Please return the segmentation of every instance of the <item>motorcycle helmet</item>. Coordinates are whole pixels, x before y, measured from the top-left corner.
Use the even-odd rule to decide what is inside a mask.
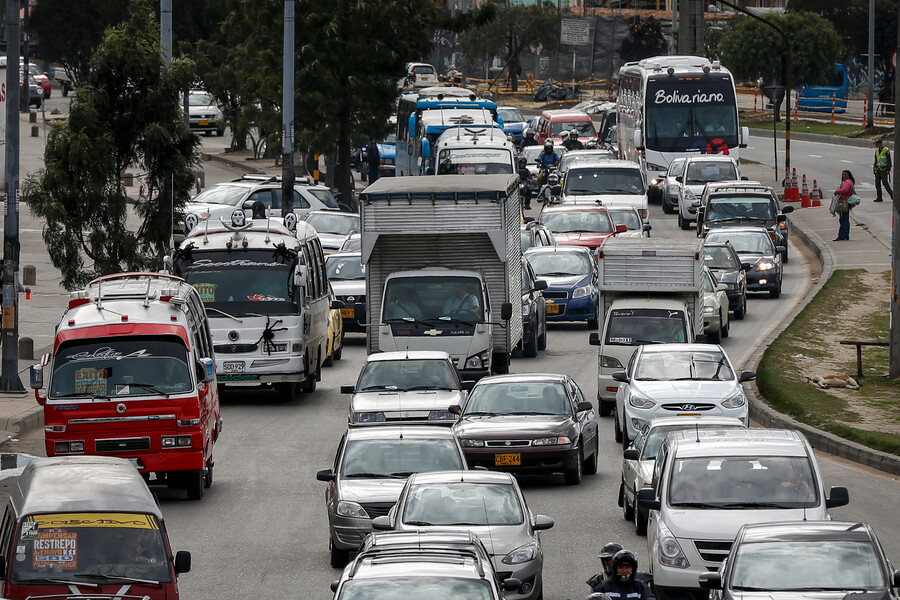
[[[601,564],[606,575],[608,577],[612,576],[611,561],[616,553],[624,549],[622,545],[616,542],[609,542],[601,548],[598,558],[601,560]]]
[[[574,129],[572,129],[569,135],[570,135],[571,139],[575,139],[577,140],[579,136],[579,134],[578,130]]]
[[[559,176],[557,173],[553,172],[548,175],[547,179],[548,185],[553,186],[558,185],[559,183]]]
[[[547,139],[544,143],[544,147],[545,151],[552,151],[553,147],[553,145],[552,141],[548,140]]]
[[[638,565],[637,560],[633,552],[624,549],[617,552],[613,557],[611,562],[612,576],[615,580],[624,583],[629,583],[634,581]],[[620,576],[618,572],[619,566],[626,564],[631,565],[631,572],[626,576]]]
[[[569,134],[569,132],[564,130],[560,133],[560,137],[562,140],[566,140],[568,138]]]
[[[526,165],[527,165],[527,158],[524,156],[522,156],[518,158],[518,164],[523,167]]]
[[[534,135],[534,131],[530,128],[526,128],[524,131],[524,136],[527,137],[533,137]]]

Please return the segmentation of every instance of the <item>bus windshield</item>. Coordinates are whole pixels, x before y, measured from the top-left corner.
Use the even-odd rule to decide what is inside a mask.
[[[694,149],[714,153],[723,145],[732,148],[737,147],[738,139],[737,112],[733,88],[730,80],[697,82],[656,80],[652,79],[647,82],[646,107],[646,148],[664,152],[678,152]]]
[[[452,149],[440,151],[438,174],[512,174],[512,157],[509,150],[484,148],[476,149]]]

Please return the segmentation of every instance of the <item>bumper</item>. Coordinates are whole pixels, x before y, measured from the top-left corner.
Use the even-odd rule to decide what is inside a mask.
[[[546,305],[546,318],[548,322],[565,321],[576,321],[593,319],[597,319],[597,303],[595,298],[591,297],[585,297],[576,299],[553,299],[552,305],[549,301]],[[559,307],[559,312],[551,312],[555,307]]]
[[[220,386],[233,387],[254,387],[278,383],[297,382],[304,382],[307,377],[304,366],[304,359],[303,355],[280,356],[274,355],[270,359],[265,356],[238,354],[219,354],[216,361],[217,381]],[[268,361],[270,360],[285,360],[281,364],[264,367],[253,367],[253,363],[257,361]],[[228,363],[242,363],[244,369],[236,372],[226,372],[224,365]]]
[[[333,515],[329,515],[331,522],[331,526],[332,540],[335,546],[343,550],[357,550],[364,540],[367,535],[373,531],[372,524],[370,519],[359,519],[340,517]]]
[[[576,468],[578,459],[578,450],[570,445],[556,449],[541,448],[537,450],[531,447],[515,447],[469,448],[463,449],[469,468],[484,467],[488,469],[513,473],[555,473],[567,471]],[[497,465],[497,455],[520,454],[520,465]]]
[[[379,168],[379,177],[391,177],[395,176],[396,168],[395,170],[395,165],[381,165]]]
[[[115,452],[64,454],[57,455],[54,450],[54,442],[69,438],[49,438],[45,440],[45,448],[47,456],[74,456],[95,455],[110,456],[127,459],[132,462],[141,473],[161,473],[191,471],[197,471],[206,467],[204,453],[200,449],[202,433],[192,432],[193,447],[189,449],[179,449],[175,448],[157,451],[137,452]],[[88,436],[76,434],[71,439],[83,439],[86,446],[93,445],[93,440]],[[173,432],[166,432],[160,435],[184,435],[191,432]],[[159,445],[159,434],[155,435],[151,433],[150,437],[156,437],[155,444]],[[149,434],[137,434],[142,437]],[[102,437],[116,437],[103,435]],[[129,433],[126,437],[132,437]]]
[[[515,565],[508,565],[501,562],[503,556],[493,556],[492,562],[499,579],[515,578],[522,582],[522,586],[515,590],[506,591],[503,595],[504,600],[530,600],[538,598],[542,587],[542,557],[523,563]]]
[[[616,398],[616,393],[618,389],[619,383],[612,378],[612,369],[610,373],[600,372],[598,374],[598,396],[602,401],[615,403]],[[625,369],[619,369],[619,371],[623,371]]]
[[[651,410],[635,409],[626,403],[624,410],[625,423],[623,423],[623,429],[627,430],[629,439],[634,440],[637,434],[651,419],[666,416],[694,415],[699,416],[722,416],[739,418],[747,427],[749,422],[747,402],[742,408],[726,409],[716,402],[714,407],[708,410],[685,412],[661,409]],[[706,400],[695,400],[699,403],[710,403]],[[661,403],[671,402],[670,398]],[[679,571],[681,569],[673,569]]]
[[[717,314],[715,315],[704,314],[703,321],[703,328],[704,334],[718,331],[720,322]]]
[[[202,120],[198,121],[192,121],[188,124],[191,131],[204,131],[202,132],[210,131],[214,132],[219,130],[220,128],[224,128],[224,124],[221,124],[219,121]]]
[[[673,208],[671,209],[677,208],[678,204],[678,199],[677,195],[671,196],[673,195],[664,195],[662,199],[663,205],[668,208]]]
[[[766,291],[774,289],[777,289],[780,284],[780,275],[779,275],[773,271],[771,274],[766,274],[754,272],[747,274],[747,290],[751,292],[758,291]]]
[[[490,375],[490,369],[460,369],[459,371],[460,379],[464,381],[477,381],[484,377]]]
[[[685,538],[677,538],[677,542],[688,561],[689,567],[684,569],[674,568],[662,565],[658,558],[657,549],[652,549],[652,571],[654,586],[664,588],[673,592],[679,591],[683,595],[699,591],[698,577],[702,573],[716,571],[720,564],[703,560],[697,550],[693,539]],[[734,540],[715,540],[719,543],[731,544]]]

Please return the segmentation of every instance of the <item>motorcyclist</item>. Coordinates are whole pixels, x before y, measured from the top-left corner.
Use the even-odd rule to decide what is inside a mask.
[[[611,562],[612,577],[603,581],[593,588],[593,592],[603,592],[612,600],[656,600],[648,585],[642,581],[635,579],[638,566],[637,560],[633,552],[623,549],[614,555]]]
[[[580,150],[584,149],[584,145],[579,141],[578,137],[579,133],[576,129],[572,129],[568,134],[567,139],[564,139],[562,144],[566,149],[568,151],[576,150]]]
[[[554,171],[550,171],[546,178],[546,184],[540,189],[539,196],[539,202],[552,204],[559,199],[553,192],[554,192],[553,188],[559,185],[559,175]]]
[[[543,150],[538,156],[536,161],[539,169],[538,184],[540,187],[544,181],[547,172],[550,168],[558,165],[560,156],[555,152],[552,141],[548,139],[544,143]]]
[[[524,133],[523,139],[521,141],[519,145],[519,149],[529,146],[539,145],[539,143],[535,138],[535,132],[531,128],[527,128]]]
[[[612,574],[611,562],[614,555],[621,550],[624,549],[622,545],[616,542],[608,542],[601,548],[597,558],[599,558],[601,563],[601,571],[588,579],[586,583],[593,589],[603,581],[610,578]]]
[[[518,172],[522,185],[522,199],[526,210],[531,210],[531,203],[532,189],[531,185],[533,177],[530,171],[527,167],[527,159],[523,156],[518,158]]]

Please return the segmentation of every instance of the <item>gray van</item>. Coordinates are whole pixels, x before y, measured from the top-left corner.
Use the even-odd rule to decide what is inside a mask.
[[[68,456],[38,459],[26,466],[8,500],[0,529],[0,595],[14,600],[39,597],[63,597],[88,595],[92,598],[164,600],[178,597],[177,576],[190,570],[191,556],[185,550],[172,555],[161,510],[137,469],[127,459],[96,456]]]

